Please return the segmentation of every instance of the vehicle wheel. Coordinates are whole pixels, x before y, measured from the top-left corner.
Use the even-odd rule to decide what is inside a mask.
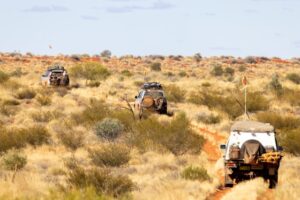
[[[270,176],[269,179],[269,187],[270,189],[275,188],[278,182],[278,175],[277,174],[273,176]]]

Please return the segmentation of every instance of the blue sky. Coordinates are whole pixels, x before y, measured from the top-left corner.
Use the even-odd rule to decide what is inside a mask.
[[[97,54],[106,49],[111,50],[114,55],[125,55],[129,54],[140,55],[158,54],[163,55],[192,55],[199,52],[204,56],[232,55],[237,56],[261,56],[300,57],[300,0],[294,0],[166,0],[8,0],[0,0],[0,52],[6,52],[19,51],[23,53],[30,52],[37,54],[56,54],[60,53],[69,54],[84,53]],[[49,50],[50,44],[53,48]]]

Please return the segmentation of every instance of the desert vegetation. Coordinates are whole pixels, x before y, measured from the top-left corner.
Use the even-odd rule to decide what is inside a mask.
[[[98,56],[81,55],[63,56],[35,56],[30,54],[20,55],[0,54],[0,123],[1,181],[0,199],[205,199],[213,195],[222,184],[222,160],[219,144],[224,143],[228,134],[230,126],[234,120],[248,119],[257,120],[269,123],[276,126],[279,144],[283,146],[285,153],[280,171],[278,187],[271,192],[265,199],[292,199],[300,195],[297,188],[299,167],[300,143],[300,113],[299,62],[284,59],[285,67],[278,67],[278,60],[254,57],[241,58],[225,57],[206,58],[199,54],[189,57],[177,56],[115,57],[107,50]],[[144,81],[156,81],[162,83],[169,103],[168,108],[174,115],[160,115],[148,112],[141,121],[132,111],[134,98]],[[59,62],[70,72],[70,87],[44,87],[39,82],[40,76],[48,66]],[[267,188],[261,179],[242,183],[224,195],[224,200],[237,196],[246,194],[240,191],[247,187],[253,192],[253,199],[263,197]],[[241,80],[245,74],[248,80],[247,95],[247,115],[244,115],[244,92]]]

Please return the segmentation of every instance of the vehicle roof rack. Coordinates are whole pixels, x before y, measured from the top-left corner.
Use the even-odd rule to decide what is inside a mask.
[[[148,83],[144,83],[142,87],[142,89],[156,89],[160,90],[163,89],[161,84],[157,82],[146,82]]]
[[[57,70],[65,70],[63,66],[59,65],[54,65],[49,67],[48,66],[48,71]]]

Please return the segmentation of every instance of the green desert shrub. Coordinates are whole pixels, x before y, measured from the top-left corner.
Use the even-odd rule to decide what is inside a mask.
[[[134,189],[134,184],[127,176],[117,175],[113,175],[108,169],[98,168],[93,168],[85,169],[79,166],[73,165],[69,170],[67,177],[67,181],[69,185],[74,187],[80,189],[91,187],[95,188],[95,189],[98,194],[102,194],[109,195],[115,197],[120,197],[120,196],[130,192]]]
[[[159,63],[155,62],[157,63],[153,63],[150,65],[150,69],[153,71],[161,71],[161,63]]]
[[[121,73],[123,76],[130,77],[134,75],[128,70],[123,70]]]
[[[300,106],[300,91],[298,90],[296,90],[285,88],[283,90],[283,94],[284,95],[280,96],[280,100],[286,101],[287,102],[293,106]]]
[[[84,146],[84,142],[85,136],[83,132],[78,130],[75,130],[74,127],[73,127],[65,126],[67,127],[63,127],[59,130],[57,130],[57,136],[59,140],[64,146],[72,151],[76,151],[79,148]]]
[[[148,150],[159,149],[167,150],[175,155],[181,155],[186,153],[190,153],[194,154],[200,152],[205,140],[203,137],[197,134],[191,129],[189,121],[184,113],[180,113],[170,122],[160,122],[154,117],[149,117],[148,119],[140,121],[135,124],[134,130],[129,140],[131,144],[136,146],[142,151]]]
[[[296,73],[289,73],[286,77],[286,78],[296,84],[300,84],[300,75]]]
[[[230,67],[226,67],[224,71],[225,74],[229,76],[233,76],[235,72],[235,70],[234,69]]]
[[[27,143],[34,146],[38,146],[40,145],[49,143],[51,135],[49,133],[45,126],[41,125],[35,125],[24,128],[23,128],[16,130],[21,133],[18,133],[24,136],[23,137],[26,142]]]
[[[284,130],[284,131],[280,133],[280,145],[281,143],[284,148],[284,151],[289,152],[297,156],[300,156],[300,142],[299,144],[300,138],[300,128],[296,128],[298,129],[288,130]]]
[[[182,89],[178,86],[174,84],[172,84],[167,86],[166,85],[165,90],[167,100],[172,102],[179,103],[184,101],[185,99],[185,97],[186,91]]]
[[[3,155],[2,160],[2,165],[3,165],[5,169],[10,170],[19,170],[23,168],[24,168],[27,163],[27,159],[26,156],[25,156],[18,151],[13,149],[11,150],[10,150],[6,153]]]
[[[205,113],[199,113],[197,116],[197,121],[200,122],[207,124],[215,124],[220,123],[221,120],[220,116],[212,113],[209,114]]]
[[[95,124],[94,129],[95,134],[101,138],[108,140],[112,140],[116,138],[123,132],[124,128],[123,124],[117,119],[107,118],[106,118],[101,121]]]
[[[181,177],[188,180],[194,180],[203,181],[207,181],[211,180],[210,176],[208,174],[206,169],[202,167],[190,166],[186,168],[181,172]]]
[[[121,144],[110,144],[96,149],[90,149],[89,151],[89,155],[93,163],[98,166],[103,167],[103,166],[110,167],[118,167],[128,163],[130,159],[130,152],[129,148]]]
[[[92,80],[94,81],[89,81],[87,84],[88,87],[98,87],[102,84],[101,83],[100,81],[96,81]]]
[[[50,190],[49,194],[46,195],[42,197],[42,199],[47,200],[54,200],[52,199],[59,200],[82,200],[80,199],[89,200],[111,200],[112,198],[106,195],[98,193],[94,187],[88,187],[86,188],[70,188],[66,190],[64,189],[58,188]]]
[[[4,71],[0,70],[0,84],[5,82],[10,78],[9,74],[5,73]]]
[[[111,112],[108,106],[102,101],[91,99],[89,105],[87,105],[85,109],[81,112],[72,114],[72,118],[76,124],[83,124],[88,126],[92,126],[96,123],[107,117]]]
[[[224,112],[228,114],[228,116],[232,119],[234,119],[239,116],[245,112],[243,110],[236,101],[236,99],[229,95],[219,94],[221,93],[210,91],[210,92],[205,90],[205,91],[194,92],[190,94],[189,99],[188,97],[188,102],[200,105],[206,105],[208,108],[213,109],[217,109]]]
[[[105,68],[105,67],[98,63],[94,62],[87,62],[89,63],[78,64],[74,66],[70,69],[70,73],[73,77],[78,78],[82,78],[88,80],[104,80],[112,74]]]
[[[181,71],[177,74],[181,77],[186,77],[187,75],[188,74],[184,71]]]
[[[32,89],[26,88],[24,88],[20,90],[16,93],[16,98],[21,99],[32,99],[36,96],[36,92]]]
[[[211,71],[211,74],[215,76],[222,76],[224,72],[224,71],[221,65],[214,65]]]
[[[208,108],[213,109],[217,109],[224,112],[228,114],[228,116],[232,119],[234,119],[244,113],[244,99],[243,95],[236,97],[232,96],[234,95],[221,93],[217,91],[213,91],[203,90],[204,91],[193,92],[189,95],[188,102],[200,105],[206,105]],[[258,92],[250,92],[247,96],[247,110],[251,112],[262,111],[267,110],[269,107],[269,103],[267,99]]]
[[[300,118],[290,115],[283,114],[272,112],[261,112],[256,115],[256,116],[258,120],[259,121],[267,123],[269,123],[275,127],[277,129],[294,129],[300,126]]]
[[[277,74],[273,74],[272,77],[272,79],[269,84],[270,89],[278,96],[281,96],[283,91],[283,88],[281,83],[279,79],[279,76]]]
[[[241,72],[245,72],[247,68],[246,67],[245,65],[240,65],[238,69],[240,73]]]
[[[269,109],[269,103],[268,99],[267,99],[259,92],[248,92],[247,95],[247,109],[249,112],[264,111]],[[244,107],[244,96],[242,95],[239,100],[241,101]]]

